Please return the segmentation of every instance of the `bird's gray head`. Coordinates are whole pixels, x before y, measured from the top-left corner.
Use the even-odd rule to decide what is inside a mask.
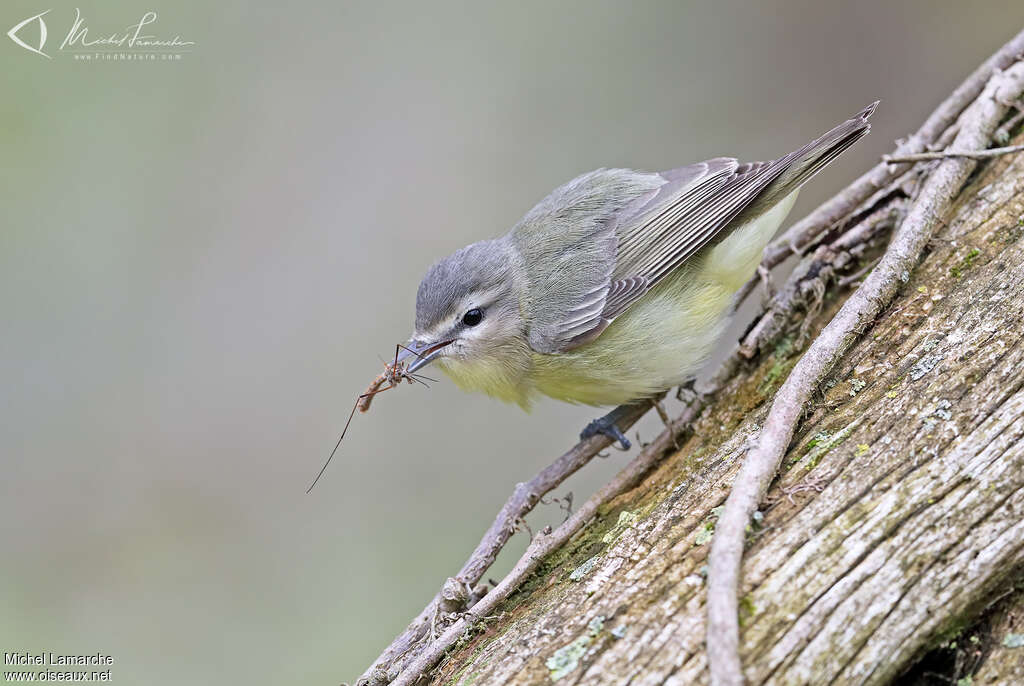
[[[410,363],[410,370],[414,370],[439,357],[446,368],[457,362],[479,362],[499,355],[503,349],[524,347],[526,338],[526,328],[522,315],[521,296],[524,292],[518,254],[505,239],[478,242],[464,248],[432,265],[422,280],[417,293],[415,328],[409,346],[416,354],[407,352],[404,356]]]

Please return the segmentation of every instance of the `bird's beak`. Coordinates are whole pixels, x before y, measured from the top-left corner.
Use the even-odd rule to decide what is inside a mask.
[[[413,339],[400,349],[397,360],[399,363],[408,362],[407,372],[413,372],[425,366],[439,356],[444,348],[454,342],[450,340],[434,343],[417,341]]]

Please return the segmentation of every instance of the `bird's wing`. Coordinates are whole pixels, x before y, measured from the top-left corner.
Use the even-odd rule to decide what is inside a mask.
[[[696,251],[756,195],[772,177],[755,173],[766,164],[741,165],[733,158],[716,158],[659,174],[642,175],[651,181],[605,216],[596,216],[592,222],[580,221],[593,215],[592,209],[561,226],[554,225],[550,216],[537,223],[524,222],[523,226],[536,226],[529,241],[518,226],[520,249],[530,280],[531,297],[545,304],[532,314],[529,336],[531,348],[540,352],[562,352],[596,339],[618,314],[657,283],[659,279]],[[544,274],[530,266],[545,264]]]
[[[609,296],[600,315],[610,322],[631,304],[708,243],[759,196],[789,165],[788,156],[775,161],[740,164],[733,158],[718,158],[661,174],[668,179],[694,177],[694,169],[706,169],[705,173],[698,176],[684,186],[673,189],[671,180],[646,204],[619,218],[617,260],[610,284]]]
[[[766,210],[790,194],[870,130],[866,120],[873,113],[876,102],[817,139],[774,161],[739,164],[734,158],[717,158],[656,174],[642,174],[625,170],[600,170],[576,179],[554,193],[534,209],[512,233],[519,231],[533,235],[534,241],[520,241],[519,246],[533,244],[533,250],[520,248],[530,280],[530,293],[544,302],[532,315],[529,345],[539,352],[562,352],[594,340],[634,302],[711,241],[745,210]],[[588,193],[565,193],[580,181]],[[545,265],[544,274],[533,274],[531,264]]]
[[[521,304],[529,324],[527,336],[531,348],[537,352],[554,353],[579,345],[577,337],[584,334],[595,336],[602,330],[601,315],[610,291],[618,242],[616,229],[621,212],[655,194],[666,182],[661,176],[618,169],[594,171],[576,178],[554,191],[523,217],[507,236],[519,257],[528,282],[528,299]]]

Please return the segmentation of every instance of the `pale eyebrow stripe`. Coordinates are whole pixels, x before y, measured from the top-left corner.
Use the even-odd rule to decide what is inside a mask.
[[[451,330],[460,320],[464,313],[474,307],[485,309],[500,295],[503,289],[495,287],[476,295],[471,299],[465,296],[457,302],[450,313],[443,318],[440,323],[432,327],[428,331],[422,332],[423,337],[434,339],[439,338],[441,334]]]
[[[476,295],[472,298],[464,297],[459,301],[457,306],[450,316],[453,320],[458,321],[467,310],[477,307],[485,310],[501,293],[503,289],[497,288],[492,288]]]

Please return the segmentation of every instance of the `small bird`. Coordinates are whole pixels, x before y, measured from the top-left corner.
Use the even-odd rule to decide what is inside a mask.
[[[745,163],[723,156],[656,174],[622,169],[601,169],[581,175],[550,193],[501,238],[476,242],[431,265],[418,288],[414,333],[399,357],[410,373],[434,361],[463,390],[480,391],[527,409],[540,393],[562,401],[598,406],[623,405],[649,398],[692,379],[714,349],[726,325],[733,296],[756,271],[764,249],[793,206],[801,186],[869,131],[876,102],[815,140],[774,161]],[[580,437],[606,434],[626,449],[630,443],[615,424],[619,416],[614,411],[586,426]]]

